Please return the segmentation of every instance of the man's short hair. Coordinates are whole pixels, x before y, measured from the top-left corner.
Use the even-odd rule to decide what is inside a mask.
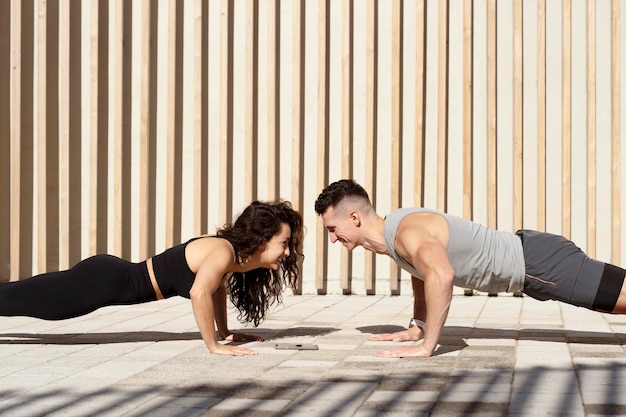
[[[348,198],[364,199],[370,207],[371,203],[368,194],[364,188],[353,180],[351,179],[343,179],[330,184],[322,191],[315,202],[315,210],[318,215],[322,215],[329,207],[335,207],[342,201]]]

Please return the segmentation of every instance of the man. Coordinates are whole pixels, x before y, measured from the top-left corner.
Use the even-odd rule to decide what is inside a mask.
[[[422,208],[407,208],[396,210],[383,219],[375,211],[365,190],[353,180],[340,180],[326,187],[316,200],[315,209],[328,231],[332,243],[339,241],[350,251],[359,246],[376,253],[389,255],[403,269],[411,273],[414,296],[414,316],[408,329],[391,334],[372,337],[371,340],[416,341],[424,337],[423,343],[379,352],[374,356],[389,357],[427,357],[432,355],[436,347],[447,317],[451,301],[453,285],[491,293],[520,291],[539,300],[557,300],[598,311],[619,314],[626,314],[626,288],[624,284],[626,270],[588,258],[578,247],[562,236],[522,229],[515,234],[491,229],[465,219],[434,210]]]

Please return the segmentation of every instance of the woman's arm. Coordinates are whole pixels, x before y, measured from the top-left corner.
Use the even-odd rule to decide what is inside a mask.
[[[226,294],[225,282],[223,280],[213,294],[213,301],[215,318],[215,322],[217,326],[218,332],[222,339],[226,339],[230,334],[227,323]]]
[[[213,300],[215,320],[220,337],[225,340],[241,342],[256,341],[263,341],[264,339],[260,336],[241,333],[234,333],[229,330],[227,319],[227,303],[225,282],[223,281],[213,294]]]
[[[190,292],[193,313],[205,344],[212,354],[238,355],[257,354],[252,350],[247,348],[220,344],[215,333],[215,323],[217,322],[219,330],[227,329],[226,322],[225,290],[223,282],[223,278],[232,262],[232,253],[227,250],[216,249],[211,252],[202,263],[196,274],[195,280]],[[223,299],[219,294],[220,287],[224,294]],[[218,302],[214,303],[214,297]]]

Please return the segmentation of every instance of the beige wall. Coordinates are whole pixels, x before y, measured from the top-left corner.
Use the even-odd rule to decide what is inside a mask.
[[[623,192],[625,149],[621,126],[625,119],[622,90],[626,1],[540,0],[431,1],[407,0],[310,0],[109,1],[15,0],[0,3],[0,182],[5,197],[0,202],[0,280],[15,280],[48,270],[64,269],[90,254],[108,252],[136,261],[233,219],[251,199],[289,199],[303,213],[307,229],[302,289],[304,293],[409,293],[409,283],[385,257],[373,257],[358,249],[350,257],[342,248],[330,246],[312,208],[316,196],[328,182],[352,176],[368,188],[381,215],[399,206],[423,205],[451,212],[500,229],[534,228],[567,235],[592,256],[618,264],[626,264]]]

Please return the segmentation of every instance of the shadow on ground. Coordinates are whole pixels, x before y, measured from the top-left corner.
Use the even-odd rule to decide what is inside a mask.
[[[473,338],[478,339],[507,339],[522,340],[551,341],[572,343],[595,344],[610,344],[621,345],[626,343],[626,334],[620,333],[595,332],[589,331],[579,331],[563,329],[537,329],[527,328],[519,330],[472,327],[456,326],[445,326],[442,332],[442,337],[448,340]],[[381,334],[397,332],[406,329],[402,327],[394,325],[380,325],[378,326],[368,326],[360,327],[356,328],[363,333],[374,334]]]
[[[237,381],[224,378],[211,384],[199,384],[183,387],[171,387],[161,384],[139,387],[120,384],[91,392],[77,393],[59,389],[26,393],[6,388],[0,390],[0,415],[11,415],[25,406],[36,411],[36,415],[63,414],[71,415],[75,407],[94,417],[109,415],[117,409],[126,416],[141,417],[164,415],[175,417],[208,416],[226,417],[245,416],[293,416],[315,411],[315,416],[330,417],[338,414],[383,415],[390,413],[417,415],[470,415],[474,414],[523,415],[534,407],[533,397],[544,393],[545,386],[541,381],[572,370],[540,366],[522,370],[504,369],[459,369],[446,371],[415,369],[366,376],[335,378],[318,381],[309,381],[301,379]],[[598,414],[605,415],[623,415],[626,411],[626,405],[620,405],[621,394],[619,381],[626,372],[626,364],[610,361],[602,366],[583,365],[577,369],[578,378],[557,378],[552,392],[560,415]],[[589,378],[586,384],[591,384],[596,377],[609,383],[597,386],[596,398],[601,398],[601,402],[594,404],[583,404],[571,400],[580,394],[577,380]],[[493,392],[502,394],[504,401],[494,401]],[[228,399],[246,400],[241,402],[225,401]],[[273,409],[266,406],[271,402]]]
[[[185,341],[202,339],[199,332],[184,332],[180,333],[172,332],[145,331],[137,332],[114,332],[64,333],[0,333],[0,345],[19,344],[54,344],[65,345],[98,344],[141,342]],[[294,327],[278,331],[263,328],[235,330],[245,332],[258,332],[267,340],[289,337],[322,336],[336,331],[339,329],[328,327]]]

